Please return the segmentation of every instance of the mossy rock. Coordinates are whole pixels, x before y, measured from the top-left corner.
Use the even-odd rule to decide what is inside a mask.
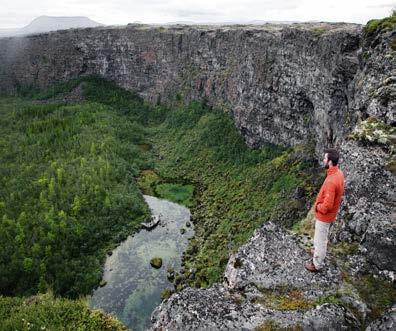
[[[395,148],[395,142],[396,128],[389,125],[376,118],[372,117],[369,117],[365,120],[360,122],[348,136],[347,139],[362,141],[371,144],[376,144],[388,147],[392,152]]]
[[[165,300],[169,298],[174,292],[174,290],[167,288],[165,289],[161,292],[161,300]]]
[[[144,194],[153,195],[154,195],[154,187],[160,180],[160,178],[156,172],[150,169],[146,169],[148,170],[143,170],[137,180],[138,187],[141,189]]]
[[[396,51],[396,37],[394,37],[391,41],[390,45],[392,50],[395,51]]]
[[[254,302],[262,305],[267,308],[279,310],[298,310],[305,311],[311,309],[316,305],[312,300],[305,299],[302,293],[299,289],[284,289],[280,288],[275,290],[263,289],[259,290],[264,294],[253,299]]]
[[[159,257],[155,257],[150,260],[150,262],[151,266],[158,269],[159,268],[161,268],[162,264],[162,259]]]
[[[168,267],[167,272],[167,278],[170,282],[174,282],[173,281],[175,278],[175,272],[173,268],[172,267]]]
[[[385,169],[389,171],[394,175],[396,175],[396,160],[392,160],[385,165]]]
[[[293,326],[283,327],[280,326],[276,321],[269,319],[267,320],[266,320],[261,324],[254,329],[254,331],[300,331],[304,329],[299,325],[298,324]]]
[[[321,35],[327,31],[328,30],[324,27],[315,27],[310,30],[316,35]]]
[[[312,207],[305,218],[299,222],[294,225],[292,229],[293,232],[299,235],[307,237],[308,240],[312,240],[314,236],[315,226],[315,216],[313,206]]]
[[[368,36],[374,36],[379,33],[392,30],[396,25],[396,11],[393,11],[392,15],[384,18],[382,19],[373,19],[368,21],[365,27],[365,31]]]
[[[396,300],[396,290],[392,283],[389,282],[385,279],[379,276],[367,274],[352,279],[352,285],[356,288],[358,292],[360,297],[367,303],[369,310],[370,308],[369,317],[371,319],[376,319],[381,317],[387,309],[389,309]]]
[[[348,243],[346,242],[340,242],[342,243],[335,244],[331,249],[336,255],[345,257],[357,253],[357,252],[359,248],[359,243],[357,242]]]

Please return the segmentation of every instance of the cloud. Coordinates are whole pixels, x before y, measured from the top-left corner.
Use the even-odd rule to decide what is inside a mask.
[[[392,3],[385,3],[372,5],[368,5],[368,8],[396,8],[396,2]]]
[[[126,0],[64,0],[60,2],[45,0],[16,0],[7,2],[0,14],[0,28],[23,27],[39,15],[62,16],[86,16],[103,24],[125,24],[135,21],[140,21],[146,23],[165,23],[171,21],[186,20],[198,22],[208,21],[219,22],[225,21],[276,20],[303,21],[315,20],[330,21],[339,21],[365,23],[372,18],[379,18],[389,15],[392,8],[396,8],[396,2],[372,0],[334,0],[325,2],[314,0],[220,0]]]

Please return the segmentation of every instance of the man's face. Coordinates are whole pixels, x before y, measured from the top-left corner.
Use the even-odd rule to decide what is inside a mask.
[[[331,164],[331,162],[330,164],[331,160],[328,160],[328,153],[325,153],[323,161],[323,164],[326,169],[328,169]]]

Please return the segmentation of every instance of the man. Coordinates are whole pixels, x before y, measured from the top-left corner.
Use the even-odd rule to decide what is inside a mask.
[[[305,262],[305,268],[312,272],[317,272],[323,267],[327,249],[328,234],[331,223],[335,221],[344,191],[344,177],[343,172],[338,168],[339,152],[335,149],[326,149],[323,161],[324,167],[326,168],[327,176],[319,192],[314,205],[315,215],[315,226],[314,243],[313,262]]]

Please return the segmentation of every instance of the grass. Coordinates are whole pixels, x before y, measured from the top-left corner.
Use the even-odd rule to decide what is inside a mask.
[[[315,302],[305,299],[302,294],[298,289],[286,290],[288,291],[282,290],[260,290],[263,294],[262,296],[255,299],[254,302],[257,303],[262,304],[264,307],[277,310],[285,310],[289,311],[292,310],[296,310],[305,311],[315,307]]]
[[[74,330],[95,331],[99,330],[108,331],[116,331],[127,330],[123,325],[114,318],[98,310],[90,310],[85,300],[72,300],[61,298],[55,298],[51,293],[46,293],[25,298],[15,297],[6,297],[0,296],[0,329],[3,331],[25,330],[40,331],[70,331]]]
[[[192,199],[194,187],[193,185],[185,185],[170,183],[163,183],[165,184],[160,184],[156,186],[156,190],[157,196],[186,206],[187,207],[192,207]]]
[[[358,291],[360,296],[368,306],[370,310],[369,315],[369,319],[372,320],[380,318],[387,308],[388,309],[396,300],[396,291],[394,286],[380,277],[379,276],[373,277],[375,276],[367,274],[351,280],[352,283]]]
[[[266,320],[261,324],[254,329],[254,331],[299,331],[303,330],[302,326],[298,325],[298,324],[293,326],[283,327],[280,326],[276,321],[269,319],[267,320]]]
[[[323,27],[315,27],[310,30],[316,35],[321,35],[327,31],[327,29]]]

